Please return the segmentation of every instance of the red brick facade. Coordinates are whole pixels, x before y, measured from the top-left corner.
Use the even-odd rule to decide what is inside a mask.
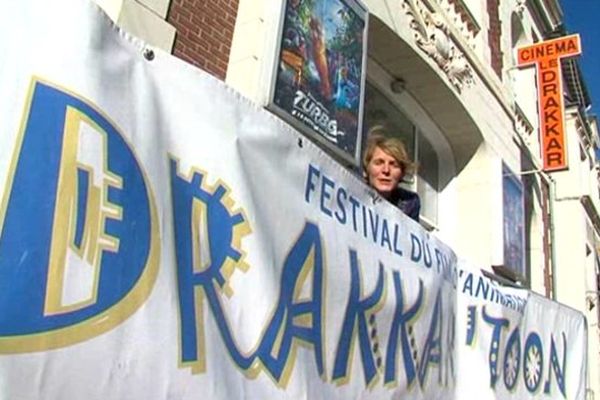
[[[221,79],[225,78],[238,6],[238,0],[172,0],[168,14],[167,21],[175,27],[177,32],[173,50],[174,55],[204,70]]]
[[[492,68],[501,80],[502,80],[503,55],[501,49],[501,23],[499,15],[499,0],[487,0],[487,10],[489,18],[488,44],[490,48],[491,56],[491,64]]]

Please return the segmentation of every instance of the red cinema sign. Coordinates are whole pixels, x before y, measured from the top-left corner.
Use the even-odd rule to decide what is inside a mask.
[[[554,171],[568,168],[564,127],[564,117],[562,87],[562,79],[560,67],[560,59],[581,54],[580,38],[578,34],[547,41],[524,47],[518,49],[518,67],[536,64],[537,76],[538,99],[540,114],[540,140],[544,171]]]

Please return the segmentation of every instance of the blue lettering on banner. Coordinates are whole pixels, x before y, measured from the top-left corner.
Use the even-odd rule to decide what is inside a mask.
[[[280,294],[274,313],[255,352],[245,354],[240,350],[220,299],[223,293],[231,293],[227,286],[228,280],[235,268],[247,269],[241,249],[241,238],[250,231],[244,211],[230,211],[231,199],[226,199],[228,192],[222,182],[213,189],[204,184],[204,174],[195,170],[189,179],[179,176],[177,161],[170,160],[180,312],[181,350],[181,365],[191,367],[193,373],[206,372],[203,311],[205,298],[218,326],[223,342],[235,364],[249,375],[254,377],[258,372],[258,361],[280,386],[284,387],[289,379],[295,360],[295,347],[301,343],[313,345],[317,370],[324,377],[322,325],[322,299],[324,267],[320,232],[315,224],[307,223],[284,263],[281,279]],[[312,288],[309,300],[300,297],[303,285],[308,285]]]
[[[396,382],[396,372],[397,352],[398,336],[400,335],[402,353],[404,370],[408,384],[411,385],[417,375],[416,362],[416,357],[413,357],[413,349],[415,341],[414,332],[411,322],[416,318],[423,304],[424,292],[423,280],[419,280],[418,291],[417,297],[413,304],[407,307],[405,305],[405,297],[401,277],[399,271],[393,271],[394,292],[396,296],[396,304],[392,324],[386,357],[385,382],[387,383]]]
[[[398,222],[391,221],[379,214],[375,209],[364,204],[350,193],[348,189],[340,185],[333,179],[322,172],[318,167],[309,163],[307,169],[304,191],[304,201],[309,204],[315,204],[320,212],[329,218],[333,218],[341,225],[348,226],[356,233],[397,257],[404,258],[406,250],[402,246],[409,234],[403,230]],[[410,232],[410,260],[429,269],[435,267],[435,271],[456,287],[458,276],[456,264],[456,257],[434,247],[426,240]]]
[[[409,387],[417,378],[422,389],[427,381],[427,373],[432,365],[438,366],[438,383],[446,386],[455,380],[454,361],[454,329],[446,325],[444,330],[442,313],[443,305],[441,289],[438,293],[431,316],[427,335],[419,360],[419,356],[414,328],[424,304],[424,285],[420,279],[416,299],[408,306],[399,271],[393,271],[392,274],[396,304],[385,355],[384,374],[384,384],[396,385],[398,376],[397,367],[399,348],[402,356],[402,367]],[[362,283],[357,253],[350,249],[351,288],[334,362],[332,379],[339,384],[347,382],[355,339],[357,338],[366,386],[371,386],[376,380],[382,360],[379,354],[379,336],[376,323],[376,315],[385,300],[385,281],[384,267],[380,262],[377,283],[370,294],[361,298]],[[447,323],[454,323],[454,313],[450,312]],[[447,352],[442,348],[447,345]]]
[[[489,344],[489,359],[490,387],[497,391],[497,385],[500,374],[504,375],[502,381],[506,390],[513,391],[520,381],[531,395],[539,393],[544,374],[544,347],[541,336],[536,332],[529,332],[526,336],[524,345],[521,341],[523,336],[517,325],[510,331],[510,323],[507,318],[495,317],[488,313],[487,308],[483,305],[481,314],[482,318],[492,329],[491,340]],[[567,341],[565,333],[561,333],[562,341],[562,357],[559,359],[559,354],[553,334],[550,334],[550,356],[548,362],[546,379],[543,388],[543,393],[550,394],[552,390],[553,375],[556,381],[555,385],[559,390],[562,396],[566,398],[566,388],[565,375],[567,364]],[[471,344],[477,325],[468,318],[467,325],[467,344]],[[468,306],[467,311],[469,315],[475,315],[478,306]],[[505,344],[503,332],[509,332]]]
[[[486,308],[484,305],[482,312],[483,321],[493,326],[492,337],[489,352],[489,359],[488,357],[490,374],[490,387],[494,388],[498,378],[498,365],[500,346],[501,333],[503,329],[507,329],[509,325],[509,320],[505,318],[497,318],[490,315],[486,312]]]
[[[396,306],[389,337],[386,359],[384,383],[395,385],[397,381],[396,365],[398,356],[398,337],[400,337],[402,364],[407,383],[410,387],[418,377],[419,387],[424,388],[427,381],[427,375],[431,366],[435,366],[439,369],[437,383],[441,386],[447,386],[455,382],[454,359],[455,333],[453,325],[448,325],[455,322],[454,311],[449,311],[447,324],[443,325],[443,301],[441,287],[438,291],[429,323],[427,334],[420,356],[418,351],[414,328],[424,305],[424,288],[423,281],[419,280],[417,296],[412,305],[407,307],[400,271],[393,271],[394,291],[396,295]]]
[[[346,208],[345,203],[348,199],[348,195],[345,189],[343,188],[339,188],[336,198],[337,198],[338,210],[335,211],[335,215],[337,220],[340,224],[345,224],[346,222]]]
[[[445,362],[445,371],[444,380],[443,384],[448,387],[451,379],[452,383],[456,382],[456,374],[454,358],[456,349],[456,316],[454,307],[450,311],[449,320],[447,327],[447,341],[446,339],[447,347],[446,355],[443,359]]]
[[[430,247],[428,243],[426,243],[413,234],[410,235],[411,241],[411,260],[415,262],[423,261],[424,265],[428,268],[432,268],[432,259]]]
[[[313,347],[317,370],[320,376],[324,378],[322,317],[323,279],[323,252],[319,229],[315,224],[307,223],[296,243],[286,258],[283,268],[280,289],[280,295],[274,315],[269,323],[262,341],[258,349],[258,356],[266,369],[282,386],[286,385],[291,373],[291,369],[295,360],[290,355],[295,346],[301,343],[308,344]],[[311,287],[310,299],[300,300],[301,289],[306,283]],[[308,276],[312,276],[312,281],[307,282]]]
[[[385,280],[383,265],[380,264],[377,282],[371,294],[361,299],[362,285],[359,263],[356,251],[350,250],[351,285],[348,303],[345,313],[340,337],[337,347],[332,378],[340,383],[348,380],[349,365],[352,355],[350,351],[353,347],[354,340],[358,337],[360,354],[363,367],[364,380],[368,386],[372,383],[377,373],[377,366],[373,355],[370,331],[367,321],[374,322],[376,310],[382,306]],[[375,339],[376,331],[372,339],[376,340]],[[374,328],[370,327],[372,333]]]
[[[154,200],[138,161],[116,126],[88,101],[42,81],[33,79],[31,86],[27,111],[14,155],[0,214],[0,353],[28,352],[60,347],[86,340],[111,329],[129,317],[148,297],[155,281],[159,259],[158,228]]]
[[[431,363],[438,365],[441,363],[443,350],[442,323],[442,318],[443,316],[441,311],[442,305],[441,294],[441,290],[437,293],[428,333],[419,366],[419,381],[422,387]],[[442,368],[438,368],[439,375],[438,378],[438,383],[442,384]]]
[[[325,380],[323,320],[324,263],[320,232],[316,224],[307,223],[285,260],[282,272],[279,298],[254,352],[244,353],[239,349],[220,298],[227,290],[227,280],[235,267],[246,269],[240,238],[249,231],[243,211],[233,212],[227,190],[221,182],[212,189],[204,183],[205,174],[196,170],[187,178],[179,176],[177,161],[171,160],[171,176],[181,324],[181,362],[195,373],[206,371],[203,333],[205,301],[217,324],[224,345],[236,365],[249,376],[254,377],[260,370],[268,373],[281,388],[287,386],[296,358],[296,346],[303,343],[312,348],[317,373]],[[414,328],[424,302],[424,285],[420,279],[417,296],[411,306],[407,307],[399,271],[392,271],[396,306],[385,357],[385,383],[396,383],[397,377],[398,342],[401,346],[403,369],[409,384],[418,379],[421,389],[425,385],[429,369],[435,365],[439,370],[437,382],[444,386],[454,379],[454,329],[447,324],[454,323],[454,312],[450,311],[444,326],[442,292],[437,293],[423,348],[419,353]],[[350,293],[333,365],[332,380],[340,384],[346,384],[351,366],[353,343],[357,338],[365,384],[370,387],[375,381],[383,364],[375,316],[385,300],[386,286],[384,266],[379,264],[377,283],[371,293],[364,298],[357,251],[349,250],[351,282]],[[341,200],[352,197],[314,167],[309,167],[304,197],[307,202],[312,202],[316,188],[322,193],[317,199],[320,211],[329,218],[344,221],[350,215],[345,208],[332,207]],[[390,232],[386,227],[387,221],[361,203],[352,206],[353,220],[361,213],[363,235],[369,235],[379,245],[386,243]],[[434,269],[434,254],[438,272],[452,280],[452,261],[439,251],[430,255],[427,262]],[[309,298],[299,298],[303,286],[311,287]]]
[[[249,370],[256,356],[243,354],[238,348],[221,304],[217,287],[226,292],[227,278],[232,274],[235,267],[243,269],[247,268],[242,259],[241,238],[249,232],[249,227],[242,211],[236,212],[229,210],[227,198],[228,192],[224,184],[218,184],[214,189],[203,186],[204,174],[195,170],[189,179],[179,176],[177,161],[170,159],[170,171],[178,286],[180,315],[181,348],[180,361],[184,366],[189,366],[194,373],[204,372],[206,368],[203,320],[204,300],[206,299],[215,318],[224,342],[235,363],[243,369]]]
[[[339,185],[331,178],[322,173],[315,165],[308,165],[304,195],[304,199],[306,203],[316,202],[320,212],[329,217],[334,217],[339,224],[344,225],[351,224],[352,230],[356,233],[361,233],[364,238],[370,240],[375,244],[399,257],[403,257],[403,251],[401,247],[403,233],[398,223],[392,223],[385,218],[380,216],[375,210],[365,205],[349,193],[347,189]]]
[[[286,387],[296,360],[296,345],[308,344],[314,356],[316,371],[325,381],[323,317],[324,252],[319,229],[314,223],[307,223],[286,258],[282,269],[279,298],[254,352],[244,354],[236,343],[232,329],[219,299],[229,279],[220,272],[245,264],[239,244],[242,233],[235,230],[249,231],[243,211],[235,212],[225,205],[233,202],[223,200],[227,192],[222,183],[213,189],[204,184],[204,174],[196,171],[188,178],[179,177],[176,161],[171,160],[171,176],[181,324],[181,362],[195,373],[206,371],[203,333],[205,300],[217,324],[224,345],[236,365],[249,376],[254,377],[260,371],[267,372],[280,387]],[[376,283],[370,294],[364,296],[357,251],[349,250],[351,286],[340,335],[337,344],[331,380],[339,384],[347,383],[351,366],[353,344],[357,338],[364,379],[367,387],[375,383],[381,367],[385,372],[385,383],[396,382],[397,376],[398,343],[401,344],[403,369],[409,384],[418,378],[421,389],[426,384],[428,370],[433,366],[439,367],[438,383],[447,385],[450,377],[454,378],[453,368],[454,334],[442,317],[443,301],[440,291],[436,297],[422,351],[418,351],[414,328],[424,302],[424,284],[419,280],[417,298],[407,307],[399,271],[392,271],[396,304],[383,367],[376,321],[376,314],[385,301],[386,283],[384,266],[380,263]],[[310,288],[310,296],[299,296],[305,286]],[[447,323],[454,323],[454,313],[450,312]],[[305,196],[310,197],[312,191],[307,191]],[[232,263],[227,269],[222,266]],[[220,238],[215,243],[213,237]]]
[[[566,366],[567,344],[566,336],[563,332],[561,335],[563,340],[563,350],[562,363],[559,363],[558,353],[553,335],[551,335],[551,340],[550,361],[551,365],[548,369],[548,375],[544,387],[544,393],[551,393],[552,373],[556,376],[556,382],[562,395],[566,398],[566,393],[565,372]]]
[[[469,306],[467,310],[467,322],[466,320],[467,325],[466,344],[470,347],[474,342],[477,325],[477,316],[476,314],[477,310],[477,306]]]
[[[331,217],[332,213],[330,209],[327,208],[327,203],[329,203],[331,198],[332,198],[330,190],[334,188],[334,181],[330,180],[327,176],[323,176],[322,183],[321,191],[322,195],[321,200],[321,211],[327,215]]]
[[[489,279],[483,276],[477,276],[470,272],[461,269],[460,274],[463,281],[462,289],[462,293],[467,295],[494,303],[500,304],[505,307],[516,311],[520,313],[523,313],[526,303],[526,299],[509,293],[504,293]]]

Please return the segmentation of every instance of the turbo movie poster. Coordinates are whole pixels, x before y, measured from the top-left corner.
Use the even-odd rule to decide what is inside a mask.
[[[357,160],[359,123],[363,58],[363,46],[365,26],[364,16],[360,16],[344,2],[337,0],[288,0],[282,34],[282,41],[273,103],[294,119],[301,122],[353,159]]]

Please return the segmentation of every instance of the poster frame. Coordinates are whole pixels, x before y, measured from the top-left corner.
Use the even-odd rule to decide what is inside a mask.
[[[527,276],[525,232],[526,226],[524,185],[520,178],[503,162],[502,165],[502,220],[503,242],[503,268],[510,270],[512,274],[520,280],[526,280]],[[517,246],[517,254],[513,257],[510,256],[511,252],[511,246]],[[519,208],[511,210],[508,202],[513,202]],[[516,234],[511,235],[511,232]]]
[[[363,21],[362,44],[362,56],[360,62],[361,73],[359,80],[360,88],[358,99],[358,107],[356,118],[357,122],[356,131],[351,133],[354,135],[353,142],[354,151],[343,149],[328,139],[321,133],[292,115],[291,112],[281,107],[275,102],[280,66],[282,61],[283,35],[286,24],[286,14],[289,3],[295,0],[282,0],[279,22],[277,32],[275,50],[270,77],[268,101],[266,109],[272,112],[321,147],[336,159],[346,166],[360,170],[363,139],[363,119],[366,78],[369,19],[368,8],[359,0],[336,0],[354,12]],[[320,0],[326,2],[331,0]]]

